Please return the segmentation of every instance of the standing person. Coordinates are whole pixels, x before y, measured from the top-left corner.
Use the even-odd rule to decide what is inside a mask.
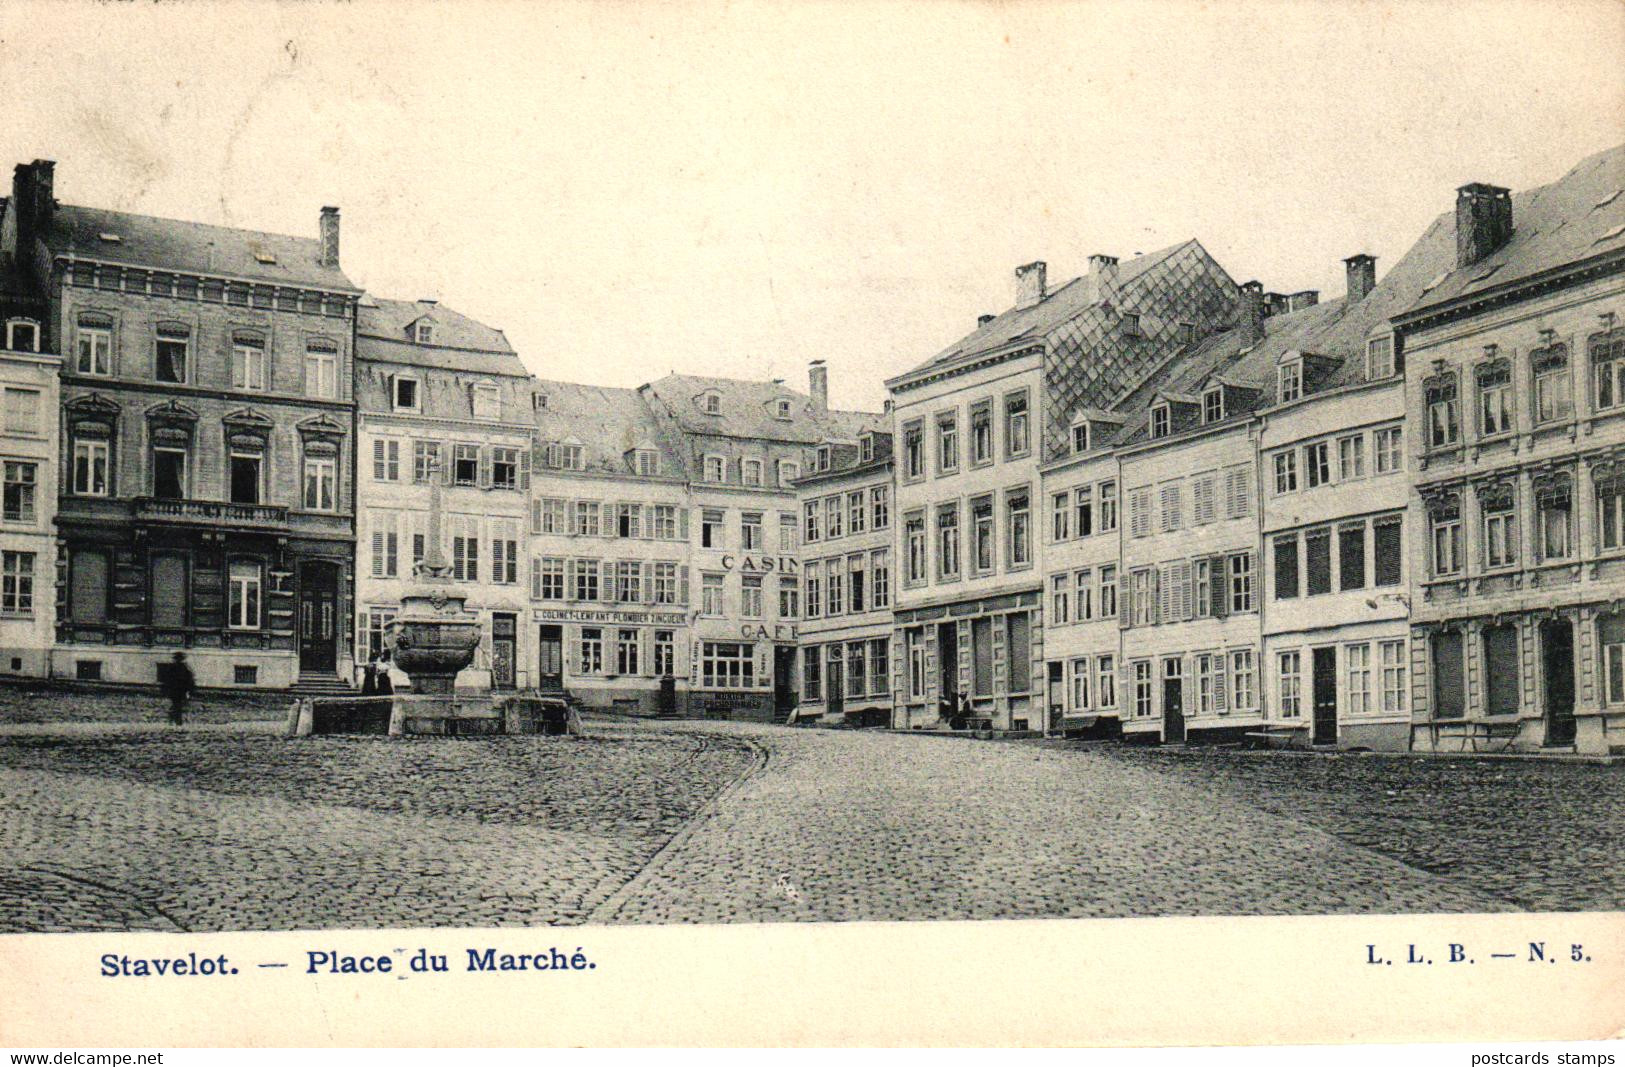
[[[378,651],[373,651],[364,667],[361,694],[365,696],[377,694],[377,679],[379,671],[379,655]]]
[[[177,651],[168,665],[162,683],[163,690],[170,701],[170,722],[174,725],[182,725],[187,701],[195,689],[195,678],[187,663],[183,652]]]
[[[393,685],[391,677],[391,662],[387,650],[379,653],[376,664],[375,693],[379,695],[393,695]]]

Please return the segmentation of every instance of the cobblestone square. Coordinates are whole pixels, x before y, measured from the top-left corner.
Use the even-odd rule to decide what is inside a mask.
[[[506,738],[492,740],[282,739],[271,722],[212,722],[176,729],[139,722],[12,725],[0,729],[0,929],[7,931],[134,929],[265,930],[349,927],[950,919],[1617,909],[1625,905],[1617,803],[1625,767],[1599,764],[1151,750],[701,722],[658,723],[589,718],[586,739]]]

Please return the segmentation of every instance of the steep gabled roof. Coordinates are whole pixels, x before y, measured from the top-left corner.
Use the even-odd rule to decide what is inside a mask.
[[[533,384],[536,391],[546,396],[545,404],[536,410],[537,435],[544,442],[572,442],[583,446],[586,473],[630,475],[626,454],[635,448],[653,444],[660,453],[661,475],[681,479],[686,471],[680,452],[662,429],[638,390],[606,387],[539,379]]]
[[[362,300],[357,315],[357,358],[365,360],[483,374],[525,377],[529,374],[503,333],[446,306],[426,301],[405,301],[376,298],[369,295]],[[434,329],[432,342],[420,344],[410,338],[407,327],[428,315],[433,317]]]
[[[1513,234],[1501,248],[1468,267],[1456,268],[1454,258],[1442,268],[1442,275],[1407,307],[1396,309],[1396,315],[1513,286],[1569,264],[1625,250],[1625,144],[1587,157],[1556,182],[1512,196]],[[1455,217],[1449,216],[1453,239]]]
[[[1092,274],[1076,278],[1050,291],[1038,303],[1025,307],[1008,309],[927,360],[894,379],[903,379],[928,370],[943,368],[1004,347],[1022,339],[1040,339],[1052,329],[1105,298],[1098,275]],[[1118,265],[1115,286],[1120,291],[1130,288],[1135,279],[1157,264],[1196,242],[1192,239],[1149,254],[1138,256]]]
[[[884,418],[880,413],[845,411],[814,412],[809,397],[778,382],[670,374],[643,387],[653,400],[661,404],[684,432],[744,438],[758,438],[799,444],[815,444],[828,439],[855,440],[863,430],[880,428]],[[719,402],[718,414],[708,414],[697,400],[707,394],[716,394]],[[789,419],[777,418],[777,401],[782,398],[792,401]]]
[[[322,265],[320,239],[267,233],[67,204],[57,205],[45,241],[52,253],[134,266],[349,292],[360,291],[340,269]],[[105,240],[103,235],[117,237],[116,241]]]

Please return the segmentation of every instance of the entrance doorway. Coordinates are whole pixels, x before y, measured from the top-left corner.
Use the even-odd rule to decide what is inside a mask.
[[[790,645],[774,645],[774,705],[776,719],[785,720],[798,703],[795,681],[796,648]]]
[[[1547,746],[1571,746],[1577,738],[1574,711],[1575,694],[1574,677],[1574,643],[1572,623],[1566,619],[1549,619],[1540,624]]]
[[[1312,690],[1313,712],[1312,743],[1318,745],[1332,745],[1336,743],[1338,730],[1337,717],[1336,653],[1335,647],[1320,647],[1312,650]]]
[[[561,625],[545,624],[539,627],[538,689],[545,692],[560,692],[563,688],[563,637]]]
[[[1183,743],[1186,739],[1185,720],[1183,714],[1183,660],[1179,657],[1170,657],[1163,660],[1163,687],[1162,694],[1163,716],[1163,739],[1165,743]]]
[[[937,664],[941,705],[950,717],[959,714],[959,674],[958,623],[948,622],[937,625]]]
[[[515,615],[510,613],[492,613],[491,684],[493,689],[514,689],[516,682],[516,642],[517,620]]]
[[[1059,730],[1064,716],[1066,700],[1063,660],[1049,661],[1047,677],[1048,723],[1050,730]]]
[[[837,643],[824,646],[827,652],[826,663],[826,709],[830,715],[840,715],[844,713],[844,661],[842,655],[842,645]]]
[[[303,561],[298,570],[299,627],[298,638],[300,671],[331,672],[336,669],[337,610],[339,569],[336,563],[324,561]]]

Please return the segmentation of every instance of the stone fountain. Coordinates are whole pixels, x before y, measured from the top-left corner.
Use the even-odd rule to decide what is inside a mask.
[[[424,558],[413,566],[413,581],[402,597],[400,611],[386,629],[393,661],[411,680],[411,693],[395,696],[388,729],[391,736],[409,733],[450,734],[502,732],[502,720],[489,698],[457,697],[454,679],[472,660],[482,634],[477,616],[465,610],[466,597],[451,579],[451,568],[442,551],[442,506],[438,462],[430,462],[430,506]]]

